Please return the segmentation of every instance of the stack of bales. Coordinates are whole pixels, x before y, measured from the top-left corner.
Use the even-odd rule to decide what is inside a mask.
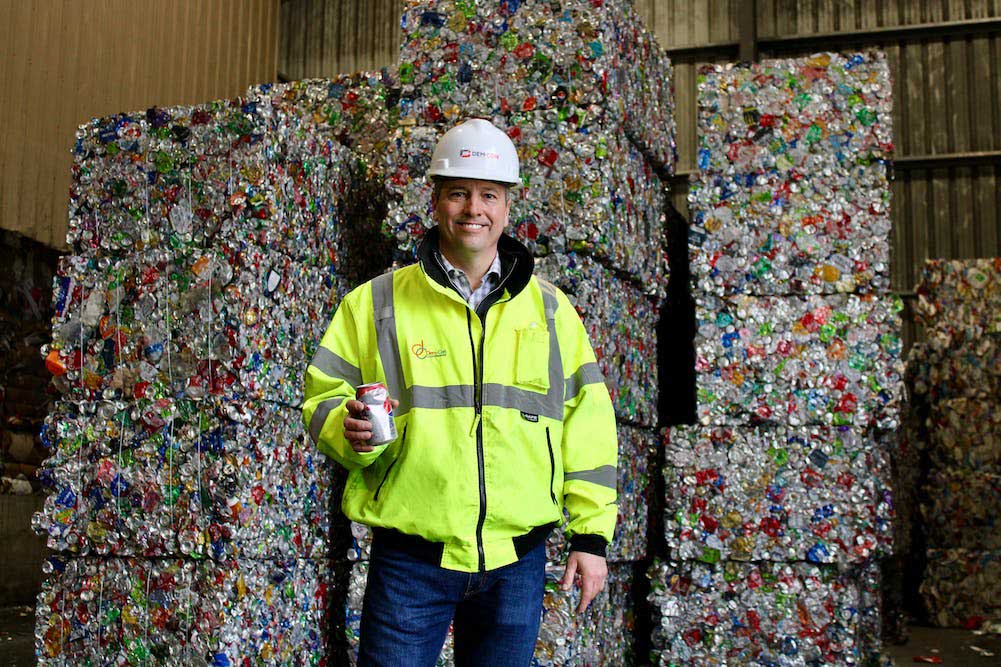
[[[345,285],[335,258],[343,256],[339,208],[352,179],[350,154],[326,135],[307,127],[278,126],[276,119],[292,116],[279,99],[250,97],[191,107],[164,108],[97,119],[80,128],[75,146],[68,242],[73,252],[61,260],[54,283],[52,341],[43,352],[59,396],[41,436],[51,453],[42,474],[51,494],[33,523],[57,554],[45,565],[49,575],[37,604],[38,654],[42,665],[114,664],[315,664],[326,651],[330,508],[336,496],[332,466],[307,443],[298,409],[303,371]]]
[[[391,266],[388,254],[406,262],[429,220],[430,190],[421,178],[434,140],[454,122],[478,109],[510,133],[521,154],[525,187],[518,190],[510,230],[537,255],[538,273],[564,289],[583,315],[619,416],[620,525],[610,550],[609,586],[584,619],[573,614],[578,595],[557,590],[566,543],[554,537],[537,664],[630,662],[634,564],[646,556],[646,511],[657,402],[655,327],[667,277],[663,240],[664,189],[659,179],[675,162],[669,62],[626,3],[501,3],[493,9],[438,2],[406,6],[404,60],[396,70],[252,88],[244,99],[99,119],[82,128],[76,148],[69,241],[74,253],[62,262],[54,286],[53,341],[43,352],[61,397],[42,435],[52,452],[44,476],[52,494],[34,523],[57,552],[37,608],[41,664],[78,664],[96,660],[159,664],[338,664],[352,658],[367,562],[367,529],[339,530],[337,474],[304,436],[298,414],[303,370],[344,288]]]
[[[1001,259],[983,259],[962,261],[928,260],[916,291],[919,298],[916,309],[919,322],[925,326],[925,341],[914,347],[909,360],[916,411],[925,417],[924,442],[928,467],[919,493],[928,559],[920,591],[930,620],[940,626],[975,626],[984,620],[1001,621],[1001,539],[997,518],[1001,511],[1001,418],[998,411],[1001,382]]]
[[[563,535],[554,535],[549,544],[545,614],[535,658],[537,664],[621,664],[631,662],[633,565],[646,557],[649,469],[656,440],[657,379],[655,331],[667,279],[663,229],[665,192],[659,176],[670,172],[675,159],[670,61],[643,27],[631,6],[624,2],[505,2],[480,6],[460,1],[408,2],[403,13],[404,40],[399,68],[400,101],[385,158],[374,172],[382,171],[387,201],[384,231],[394,241],[396,264],[410,263],[423,232],[432,225],[430,184],[425,177],[435,142],[448,129],[468,116],[487,117],[510,136],[519,152],[523,187],[514,191],[509,232],[528,246],[536,257],[536,274],[565,290],[582,316],[609,387],[619,422],[619,527],[609,551],[609,587],[585,618],[573,614],[577,592],[564,593],[556,586],[567,550]],[[358,625],[370,539],[364,526],[355,526],[351,556],[356,559],[348,612],[349,636]],[[448,644],[441,661],[449,662]]]
[[[890,81],[882,54],[820,54],[806,58],[766,61],[750,66],[706,66],[698,77],[699,166],[689,197],[693,215],[689,239],[697,326],[696,343],[697,425],[669,430],[665,450],[665,532],[671,560],[651,568],[651,600],[659,617],[652,644],[662,663],[857,664],[877,651],[879,621],[878,558],[889,551],[892,504],[888,491],[888,465],[899,400],[899,301],[887,293],[889,228],[887,162],[890,157]]]

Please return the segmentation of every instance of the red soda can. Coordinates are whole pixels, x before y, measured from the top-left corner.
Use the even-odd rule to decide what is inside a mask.
[[[356,390],[356,398],[367,406],[363,417],[372,424],[372,438],[367,442],[372,445],[381,445],[397,439],[397,431],[394,418],[392,405],[387,387],[381,383],[371,383],[358,386]]]

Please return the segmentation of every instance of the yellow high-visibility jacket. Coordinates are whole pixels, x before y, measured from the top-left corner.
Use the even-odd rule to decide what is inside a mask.
[[[307,371],[302,418],[319,450],[351,470],[341,505],[346,517],[377,528],[377,539],[396,539],[400,546],[447,569],[469,572],[491,570],[514,562],[562,522],[567,509],[571,549],[604,555],[616,522],[617,438],[611,401],[580,318],[566,296],[554,286],[533,276],[533,259],[524,246],[506,235],[500,240],[501,283],[474,311],[450,284],[438,254],[437,229],[431,229],[418,250],[419,263],[383,275],[351,291],[340,304]],[[345,402],[354,397],[356,385],[382,381],[400,404],[395,413],[398,439],[368,453],[356,453],[344,437]]]

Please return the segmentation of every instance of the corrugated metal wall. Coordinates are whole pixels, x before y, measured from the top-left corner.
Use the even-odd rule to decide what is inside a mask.
[[[0,228],[16,231],[55,248],[64,248],[72,145],[77,126],[91,118],[158,105],[172,105],[208,101],[241,93],[249,84],[276,80],[279,0],[160,0],[140,3],[133,0],[73,1],[27,0],[0,4],[0,92],[4,97],[0,110]]]
[[[402,35],[400,27],[402,0],[283,0],[281,7],[281,33],[278,72],[286,80],[332,76],[360,71],[376,69],[397,63]]]
[[[1001,0],[757,0],[756,31],[761,57],[796,55],[822,50],[881,48],[887,52],[893,78],[896,161],[893,195],[892,286],[904,294],[913,288],[925,257],[958,258],[1001,255],[1001,24]],[[695,71],[704,62],[732,62],[737,60],[740,0],[636,0],[635,5],[664,48],[671,50],[675,65],[679,134],[679,177],[674,185],[674,204],[687,216],[687,175],[695,166]]]

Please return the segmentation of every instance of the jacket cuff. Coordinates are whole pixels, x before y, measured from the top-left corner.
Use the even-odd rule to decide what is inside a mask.
[[[583,552],[603,557],[606,557],[607,542],[602,536],[595,534],[577,534],[570,537],[570,552]]]

